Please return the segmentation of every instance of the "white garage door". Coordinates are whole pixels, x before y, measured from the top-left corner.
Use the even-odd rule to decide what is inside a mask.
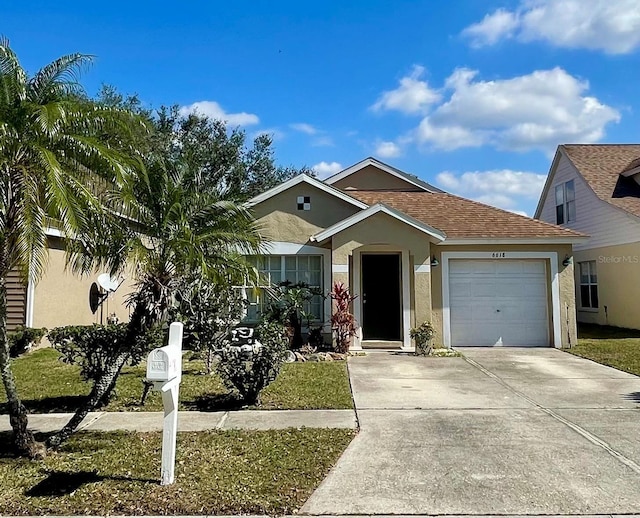
[[[549,335],[547,293],[547,275],[544,261],[512,260],[449,260],[449,283],[451,342],[453,346],[491,346],[495,345],[516,346],[548,346],[550,342]]]

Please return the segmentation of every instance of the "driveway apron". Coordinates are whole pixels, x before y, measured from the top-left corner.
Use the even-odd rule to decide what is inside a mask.
[[[553,349],[529,348],[463,348],[464,358],[424,358],[378,351],[349,359],[349,371],[361,430],[327,478],[303,507],[302,514],[428,514],[432,515],[621,514],[640,512],[640,378]]]

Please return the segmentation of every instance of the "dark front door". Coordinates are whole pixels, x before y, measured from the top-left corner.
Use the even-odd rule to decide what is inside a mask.
[[[364,340],[382,340],[397,341],[401,339],[401,283],[400,254],[363,254],[361,258],[362,270],[362,316],[363,336]]]

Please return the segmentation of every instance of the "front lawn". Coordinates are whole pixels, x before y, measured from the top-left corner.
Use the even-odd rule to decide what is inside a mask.
[[[606,326],[600,326],[584,324],[579,324],[578,331],[578,344],[566,351],[611,367],[640,376],[640,331]]]
[[[159,486],[161,433],[96,432],[75,434],[58,452],[49,454],[42,462],[11,458],[6,450],[8,436],[0,436],[0,515],[162,515],[291,514],[297,511],[327,474],[353,437],[353,431],[326,429],[289,429],[273,431],[221,431],[178,434],[176,484],[169,486]]]
[[[263,392],[260,409],[335,409],[352,408],[352,403],[346,362],[316,362],[286,364],[275,382]],[[44,348],[15,360],[13,366],[20,394],[30,412],[35,413],[66,412],[75,411],[80,401],[90,391],[90,385],[81,380],[78,367],[67,365],[58,360],[58,352],[52,348]],[[223,384],[218,376],[205,374],[203,362],[195,360],[185,361],[180,394],[180,409],[185,410],[195,410],[210,411],[237,408],[239,404],[236,398]],[[142,364],[135,367],[125,367],[117,383],[117,395],[104,410],[111,411],[152,411],[163,410],[159,393],[150,393],[144,406],[140,405],[146,366]],[[4,392],[0,391],[0,413],[6,413]]]

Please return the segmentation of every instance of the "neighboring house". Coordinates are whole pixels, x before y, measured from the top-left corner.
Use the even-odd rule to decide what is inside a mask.
[[[249,204],[270,243],[268,254],[254,260],[270,283],[304,281],[329,293],[334,281],[345,282],[356,297],[352,310],[361,328],[354,347],[383,346],[412,350],[409,329],[425,321],[433,322],[436,332],[435,344],[449,347],[466,345],[565,346],[576,341],[574,273],[571,259],[573,243],[582,243],[587,237],[581,233],[518,215],[446,193],[416,178],[369,157],[324,181],[300,175],[252,199]],[[331,301],[319,298],[306,308],[328,333]],[[248,317],[257,319],[265,300],[259,291]]]
[[[17,274],[13,272],[9,275],[7,286],[8,293],[7,318],[7,327],[10,332],[20,325],[25,325],[29,327],[45,327],[49,329],[60,326],[71,325],[87,325],[95,323],[107,323],[107,317],[111,314],[115,314],[121,322],[127,322],[129,318],[129,311],[125,304],[127,295],[132,291],[132,279],[125,279],[116,292],[110,294],[94,312],[90,302],[92,284],[96,283],[97,275],[78,276],[66,268],[64,244],[59,231],[55,229],[48,229],[48,263],[43,277],[36,283],[23,284]]]
[[[578,321],[636,329],[640,328],[640,145],[563,145],[558,147],[535,215],[537,219],[589,234],[590,240],[574,245],[574,256],[578,309]]]

